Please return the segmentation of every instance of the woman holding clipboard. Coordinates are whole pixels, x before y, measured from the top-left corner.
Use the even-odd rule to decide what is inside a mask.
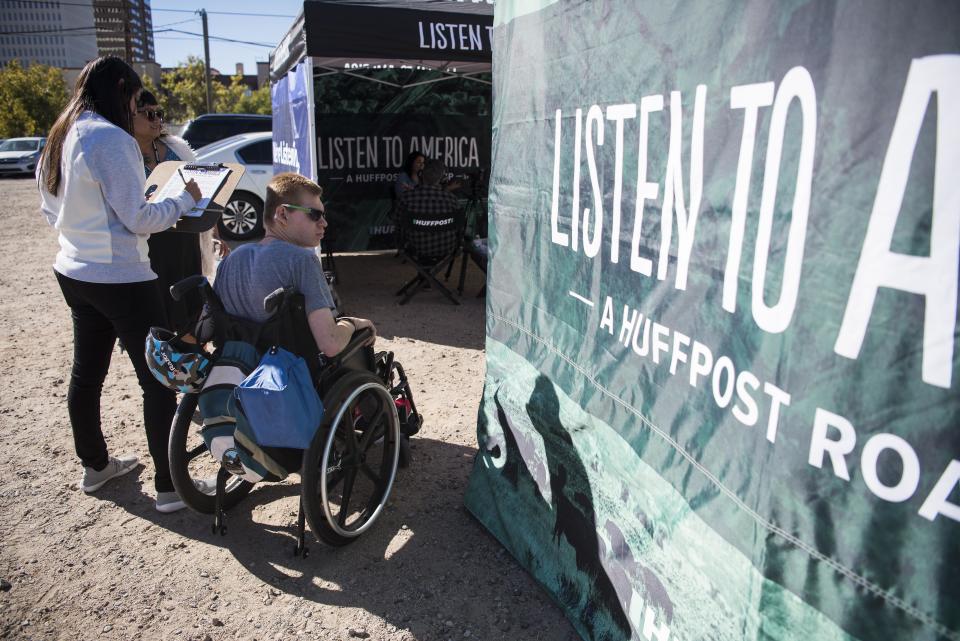
[[[210,231],[197,234],[165,230],[150,235],[148,242],[151,269],[155,272],[166,319],[162,326],[181,333],[192,331],[191,323],[195,321],[202,304],[198,290],[189,292],[179,301],[173,300],[169,293],[170,287],[183,279],[196,274],[202,273],[212,280],[214,269],[214,252],[218,252],[221,259],[230,251],[218,238],[215,225]],[[134,136],[143,157],[143,171],[148,178],[159,163],[169,161],[181,161],[194,162],[197,156],[187,142],[181,138],[167,134],[164,130],[164,113],[159,107],[156,97],[150,91],[142,90],[138,98],[134,121]]]
[[[74,359],[67,400],[76,451],[83,467],[82,490],[93,493],[111,479],[135,469],[137,456],[110,457],[101,427],[100,398],[115,342],[119,338],[133,366],[143,395],[143,417],[150,453],[155,465],[156,508],[163,513],[184,508],[171,483],[167,453],[169,430],[176,406],[176,395],[153,378],[146,364],[143,345],[150,327],[163,322],[164,314],[148,254],[147,236],[170,227],[199,201],[201,193],[192,180],[178,196],[153,203],[145,202],[143,159],[132,135],[137,98],[142,86],[139,75],[119,57],[105,56],[88,63],[80,73],[72,98],[52,128],[37,171],[42,213],[59,232],[60,249],[54,264],[55,275],[72,316],[74,336]]]

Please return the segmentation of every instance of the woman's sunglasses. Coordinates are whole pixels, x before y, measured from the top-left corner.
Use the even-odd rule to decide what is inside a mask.
[[[324,210],[289,204],[283,204],[284,207],[305,212],[313,222],[319,222],[326,219]]]
[[[142,113],[146,115],[147,119],[151,122],[158,119],[162,121],[164,118],[164,111],[161,109],[152,110],[150,109],[139,109],[136,113]]]

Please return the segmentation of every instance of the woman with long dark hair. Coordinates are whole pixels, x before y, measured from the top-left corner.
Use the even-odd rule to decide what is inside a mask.
[[[417,151],[413,151],[408,156],[405,162],[402,170],[398,175],[395,185],[395,196],[398,197],[401,193],[414,189],[419,183],[419,175],[423,168],[427,158],[421,153]]]
[[[100,397],[114,345],[118,337],[133,365],[143,394],[143,414],[150,454],[154,461],[158,511],[169,512],[183,507],[171,482],[167,454],[167,439],[176,404],[175,394],[153,379],[144,358],[144,341],[151,325],[162,324],[164,318],[154,272],[150,268],[147,245],[148,234],[169,228],[201,198],[198,186],[191,180],[179,196],[154,203],[145,202],[143,160],[132,134],[136,99],[142,87],[138,74],[120,58],[108,56],[89,62],[79,75],[73,97],[52,128],[37,170],[42,212],[59,233],[60,250],[55,259],[54,272],[72,316],[74,335],[74,359],[67,402],[76,451],[83,466],[82,490],[93,493],[111,479],[131,471],[138,464],[135,456],[110,457],[101,428]]]

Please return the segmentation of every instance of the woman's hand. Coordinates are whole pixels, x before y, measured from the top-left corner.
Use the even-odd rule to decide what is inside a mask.
[[[196,203],[200,201],[202,196],[201,191],[195,180],[191,179],[185,186],[185,190],[189,193]]]

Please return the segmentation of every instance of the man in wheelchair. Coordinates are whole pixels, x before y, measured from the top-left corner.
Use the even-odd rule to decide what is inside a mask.
[[[319,260],[314,250],[323,238],[327,225],[321,187],[309,179],[294,173],[282,173],[274,177],[267,187],[264,208],[265,237],[259,242],[244,245],[231,252],[218,268],[214,287],[227,313],[258,323],[266,322],[270,315],[264,308],[263,299],[279,288],[292,289],[303,295],[309,328],[319,350],[328,357],[335,356],[345,347],[356,331],[367,328],[375,335],[375,328],[371,320],[345,317],[336,320],[334,302]]]
[[[297,532],[297,553],[305,554],[304,535],[305,521],[322,542],[340,546],[355,540],[376,521],[388,499],[398,466],[409,462],[409,437],[419,430],[420,421],[403,368],[388,351],[374,354],[375,327],[368,319],[335,317],[335,304],[314,249],[319,245],[327,225],[319,185],[297,174],[278,174],[268,185],[264,214],[266,235],[261,242],[238,247],[220,264],[212,293],[202,277],[189,278],[170,289],[175,297],[190,286],[201,287],[213,331],[198,326],[197,337],[218,343],[215,362],[197,392],[184,394],[172,426],[169,449],[173,482],[183,501],[195,511],[214,514],[214,529],[225,534],[224,511],[242,499],[258,480],[281,481],[290,473],[300,473],[302,487]],[[322,419],[306,450],[254,441],[243,417],[230,410],[235,387],[251,372],[260,353],[273,345],[282,346],[308,361],[311,377],[323,407]],[[196,487],[197,476],[208,471],[204,464],[218,463],[216,495],[212,496]],[[204,445],[190,447],[191,421],[199,399]]]

